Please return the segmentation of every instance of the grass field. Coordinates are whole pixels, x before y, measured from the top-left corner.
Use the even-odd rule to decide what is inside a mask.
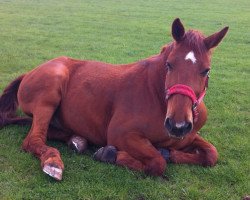
[[[115,166],[96,162],[91,157],[91,151],[86,155],[78,155],[67,149],[66,145],[56,142],[49,142],[49,144],[56,147],[60,150],[65,166],[63,181],[56,182],[41,172],[39,161],[31,155],[21,151],[20,147],[29,127],[8,126],[0,130],[0,199],[87,199],[91,200],[108,199],[158,200],[173,199],[203,199],[212,200],[216,199],[235,200],[250,194],[250,134],[249,130],[250,102],[250,55],[250,7],[249,0],[209,0],[204,1],[196,0],[177,1],[151,0],[109,0],[105,1],[95,0],[0,0],[0,92],[15,77],[34,68],[39,64],[52,58],[64,55],[80,59],[92,59],[115,63],[129,63],[158,53],[163,45],[171,41],[170,28],[172,22],[175,17],[180,17],[183,21],[187,28],[200,29],[207,35],[219,30],[228,24],[230,28],[229,33],[214,54],[212,70],[208,92],[205,101],[209,111],[209,120],[200,133],[216,146],[220,155],[218,165],[213,168],[203,168],[198,166],[178,165],[168,164],[165,174],[169,179],[156,178]]]

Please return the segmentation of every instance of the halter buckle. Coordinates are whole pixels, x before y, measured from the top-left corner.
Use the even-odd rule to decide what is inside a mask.
[[[198,102],[197,101],[193,103],[192,108],[194,110],[196,110],[198,106]]]

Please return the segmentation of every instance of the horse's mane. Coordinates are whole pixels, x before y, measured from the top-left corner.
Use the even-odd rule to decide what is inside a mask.
[[[183,42],[190,47],[195,51],[199,53],[203,53],[207,51],[207,49],[205,45],[204,40],[205,36],[200,32],[196,30],[190,30],[186,32],[185,35]]]

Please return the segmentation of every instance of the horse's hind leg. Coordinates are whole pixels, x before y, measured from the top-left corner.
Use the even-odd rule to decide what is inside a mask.
[[[33,109],[33,118],[31,130],[25,139],[22,146],[23,149],[33,154],[41,160],[41,166],[44,172],[46,173],[57,180],[61,180],[62,178],[62,173],[64,169],[64,165],[61,159],[61,158],[60,154],[58,150],[52,147],[50,147],[45,144],[47,137],[47,133],[49,124],[52,116],[55,110],[54,106],[45,105],[41,104],[36,104],[35,109],[34,111]]]

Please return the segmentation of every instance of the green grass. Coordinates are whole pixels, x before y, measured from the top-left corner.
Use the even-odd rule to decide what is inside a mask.
[[[15,77],[52,58],[63,55],[81,59],[92,59],[115,63],[129,63],[149,56],[158,53],[163,45],[171,41],[170,28],[173,19],[178,16],[182,19],[187,28],[199,29],[208,35],[227,25],[231,26],[229,32],[225,39],[215,52],[213,58],[213,67],[208,92],[205,101],[209,110],[209,120],[200,133],[216,146],[220,155],[218,165],[213,168],[203,168],[198,166],[178,165],[169,164],[165,173],[169,180],[148,177],[141,173],[134,172],[123,168],[93,161],[90,152],[86,155],[77,155],[67,149],[66,145],[56,142],[49,142],[49,144],[58,148],[62,154],[62,158],[65,164],[65,170],[62,182],[57,182],[42,173],[39,161],[29,154],[20,151],[20,147],[29,127],[10,126],[0,130],[0,199],[89,199],[93,200],[104,199],[151,199],[155,200],[168,199],[228,199],[237,200],[250,193],[250,144],[249,129],[250,103],[249,99],[250,85],[249,33],[250,5],[248,0],[213,0],[199,1],[129,0],[123,1],[109,0],[105,1],[95,0],[49,0],[45,1],[37,0],[0,0],[0,92]]]

